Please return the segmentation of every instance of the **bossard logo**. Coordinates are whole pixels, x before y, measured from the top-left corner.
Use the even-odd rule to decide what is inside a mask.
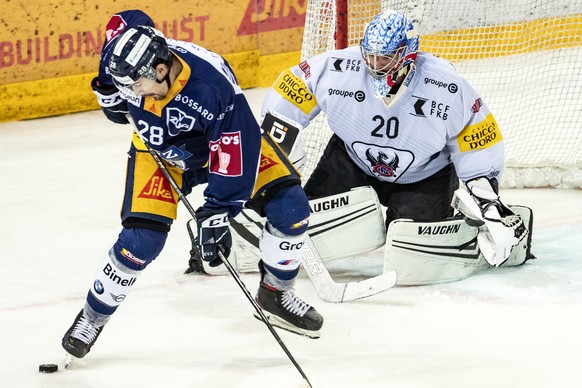
[[[239,26],[237,33],[238,36],[245,35],[256,34],[257,31],[262,32],[286,29],[300,27],[304,26],[307,4],[308,0],[247,0],[248,4],[247,8]]]
[[[158,168],[156,171],[148,181],[138,196],[140,198],[145,198],[154,199],[175,204],[176,202],[170,184],[163,174],[163,172]]]

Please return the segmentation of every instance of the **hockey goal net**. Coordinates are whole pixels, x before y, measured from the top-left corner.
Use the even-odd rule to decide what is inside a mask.
[[[506,167],[502,187],[547,187],[582,188],[582,0],[395,0],[391,1],[355,0],[309,0],[307,9],[302,50],[302,61],[325,51],[358,44],[367,23],[381,10],[392,9],[404,12],[412,21],[420,36],[420,50],[440,56],[454,63],[459,73],[465,77],[480,94],[492,110],[504,134],[506,153]],[[320,114],[307,130],[303,131],[305,146],[309,158],[304,171],[304,179],[309,177],[331,134],[324,114]]]

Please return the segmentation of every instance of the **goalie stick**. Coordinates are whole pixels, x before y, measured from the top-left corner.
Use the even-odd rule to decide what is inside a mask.
[[[307,234],[303,251],[302,264],[320,298],[326,302],[339,303],[365,298],[382,292],[395,286],[397,278],[396,271],[392,271],[373,277],[358,281],[343,283],[338,283],[334,281],[323,261],[316,249],[310,237]]]
[[[302,264],[319,297],[326,302],[335,303],[339,303],[351,301],[368,297],[392,288],[396,284],[397,276],[396,271],[387,272],[377,276],[358,281],[343,283],[335,282],[326,266],[310,236],[307,233],[303,249]],[[234,219],[230,221],[233,227],[239,234],[243,234],[246,228]],[[261,230],[263,226],[260,222],[254,221],[243,211],[242,214],[248,221],[255,223]],[[251,241],[253,236],[242,236],[250,243],[258,247],[258,241]]]

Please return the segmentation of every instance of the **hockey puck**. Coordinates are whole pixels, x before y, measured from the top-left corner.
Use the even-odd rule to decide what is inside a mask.
[[[39,367],[39,372],[44,373],[54,373],[58,371],[58,365],[56,364],[40,364]]]

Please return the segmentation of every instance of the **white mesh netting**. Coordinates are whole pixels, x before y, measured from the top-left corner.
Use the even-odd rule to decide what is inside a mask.
[[[302,51],[302,60],[335,47],[336,13],[336,2],[348,1],[348,45],[358,45],[366,25],[374,15],[385,9],[396,9],[407,14],[420,34],[420,49],[443,57],[454,63],[457,69],[476,89],[491,108],[503,132],[506,146],[506,166],[503,187],[543,187],[582,188],[582,0],[404,0],[382,1],[362,0],[311,0],[308,4]],[[327,127],[325,115],[321,114],[303,133],[306,150],[309,157],[303,176],[308,179],[331,133]]]

